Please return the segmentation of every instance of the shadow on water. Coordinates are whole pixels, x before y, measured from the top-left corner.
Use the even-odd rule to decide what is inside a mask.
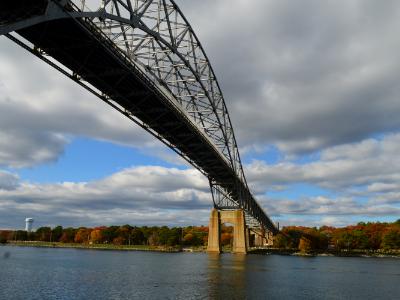
[[[245,299],[246,283],[246,255],[236,254],[208,254],[208,272],[207,276],[209,296],[210,299],[219,299],[222,297],[228,299]]]

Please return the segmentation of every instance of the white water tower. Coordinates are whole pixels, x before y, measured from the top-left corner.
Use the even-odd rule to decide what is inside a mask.
[[[32,219],[34,218],[26,218],[25,220],[26,224],[25,231],[30,232],[32,231],[32,225],[34,220]]]

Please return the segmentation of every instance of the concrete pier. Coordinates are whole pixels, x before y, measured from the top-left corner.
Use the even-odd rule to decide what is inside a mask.
[[[229,223],[233,224],[234,228],[233,235],[233,242],[232,253],[238,253],[245,254],[247,253],[249,241],[248,240],[249,236],[247,228],[246,229],[244,210],[238,210],[220,211],[216,209],[213,209],[210,216],[209,228],[208,245],[207,251],[211,253],[221,253],[220,232],[220,228],[222,223]]]
[[[207,251],[211,253],[221,253],[220,232],[220,221],[219,214],[218,210],[214,209],[211,212],[209,224],[208,245]]]

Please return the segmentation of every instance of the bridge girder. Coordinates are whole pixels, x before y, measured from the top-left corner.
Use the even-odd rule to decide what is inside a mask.
[[[8,10],[0,8],[0,35],[4,34],[72,79],[127,116],[162,141],[208,177],[215,207],[223,209],[236,208],[244,209],[249,224],[265,228],[275,233],[277,229],[250,192],[244,173],[232,125],[222,93],[214,72],[201,44],[187,20],[173,0],[16,0],[2,1],[1,6],[9,4]],[[219,178],[209,172],[212,168],[205,170],[204,164],[212,164],[213,160],[208,161],[204,157],[202,166],[182,149],[185,143],[191,140],[190,134],[179,142],[171,143],[168,135],[159,133],[156,127],[176,127],[181,125],[173,121],[160,123],[155,119],[150,122],[143,122],[140,118],[141,111],[132,107],[122,107],[114,100],[118,95],[98,90],[90,84],[91,77],[121,76],[123,82],[125,71],[109,69],[101,74],[86,74],[82,72],[75,72],[64,68],[52,60],[49,53],[58,49],[42,49],[28,43],[10,34],[11,31],[21,32],[36,25],[62,19],[72,19],[81,24],[90,24],[90,28],[110,42],[108,46],[113,47],[142,74],[152,83],[151,89],[164,96],[180,115],[192,124],[196,131],[218,155],[223,165],[213,167],[222,171],[225,164],[235,176]],[[157,114],[157,118],[162,118],[163,108],[153,108],[153,111],[147,109],[146,114]],[[86,48],[85,44],[70,44],[71,50],[81,47]],[[141,98],[146,101],[146,92],[140,92],[135,95]],[[131,96],[135,96],[134,89]]]

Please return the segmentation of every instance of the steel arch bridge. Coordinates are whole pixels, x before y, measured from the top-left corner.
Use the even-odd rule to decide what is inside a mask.
[[[244,209],[248,227],[264,228],[275,234],[279,231],[250,192],[243,170],[233,129],[223,95],[211,65],[195,33],[174,0],[1,0],[0,5],[0,35],[4,35],[72,79],[136,123],[176,152],[206,176],[209,180],[214,206],[219,209]]]

